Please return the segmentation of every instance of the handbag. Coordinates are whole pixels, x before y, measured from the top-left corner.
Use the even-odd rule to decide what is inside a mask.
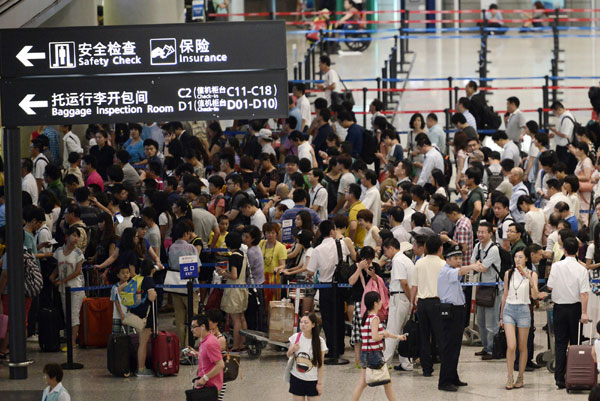
[[[228,352],[224,361],[225,364],[223,372],[223,381],[226,382],[234,381],[238,377],[240,364],[240,355],[232,355]]]
[[[290,379],[291,371],[293,367],[295,359],[294,355],[292,355],[288,360],[286,367],[284,371],[284,378],[285,382],[289,383]],[[298,333],[298,334],[294,343],[294,345],[298,343],[302,334],[303,333]]]
[[[498,332],[494,337],[493,342],[493,346],[492,355],[493,359],[502,359],[506,357],[507,348],[507,344],[506,335],[504,329],[500,328]]]
[[[130,311],[126,314],[124,320],[123,318],[122,324],[131,327],[135,329],[137,333],[141,333],[146,326],[148,314],[149,314],[150,310],[153,306],[151,304],[148,308],[146,315],[143,319],[136,315]]]
[[[187,285],[187,279],[181,279],[180,272],[171,270],[167,270],[167,272],[164,281],[164,285]],[[169,288],[165,287],[163,291],[170,293],[182,294],[183,295],[187,294],[187,288]]]
[[[337,239],[339,240],[335,240],[338,257],[338,263],[336,267],[334,275],[337,282],[340,283],[348,283],[349,279],[352,275],[354,273],[349,263],[343,260],[343,254],[341,246],[341,240]]]
[[[476,293],[476,305],[483,307],[492,307],[494,306],[497,293],[497,286],[478,286]]]
[[[367,367],[366,372],[366,382],[369,387],[374,387],[384,385],[390,383],[391,381],[390,375],[387,363],[383,363],[381,367],[377,368],[373,368]]]
[[[221,308],[224,312],[232,314],[237,313],[242,313],[247,309],[248,303],[248,296],[249,294],[246,288],[225,288],[221,301]],[[247,265],[247,259],[246,255],[243,255],[243,262],[241,270],[236,280],[227,281],[227,284],[245,284],[246,271]]]
[[[338,77],[344,88],[343,92],[332,91],[331,96],[331,101],[332,105],[341,105],[345,102],[350,103],[353,107],[355,104],[354,98],[351,90],[350,92],[338,73]]]
[[[186,401],[218,401],[218,392],[219,394],[217,387],[205,387],[194,389],[190,389],[185,391],[186,397]]]

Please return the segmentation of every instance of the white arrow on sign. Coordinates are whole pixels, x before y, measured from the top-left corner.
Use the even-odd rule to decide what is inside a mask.
[[[22,64],[26,66],[27,67],[31,67],[34,65],[28,60],[39,59],[43,59],[47,58],[45,52],[35,52],[29,53],[29,52],[32,48],[32,46],[24,46],[21,50],[16,56],[16,58],[20,60]]]
[[[19,104],[20,107],[29,115],[34,115],[37,113],[32,109],[35,108],[44,107],[48,107],[48,101],[32,101],[33,97],[34,99],[35,94],[27,94]]]

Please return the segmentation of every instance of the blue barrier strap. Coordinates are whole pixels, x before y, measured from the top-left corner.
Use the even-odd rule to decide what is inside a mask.
[[[358,37],[344,38],[324,38],[324,41],[331,42],[349,42],[364,41],[381,40],[394,39],[397,37],[393,36],[383,36],[379,37],[374,37],[362,38]]]
[[[80,287],[73,287],[71,288],[71,292],[87,291],[91,290],[95,290],[108,289],[112,288],[112,285],[103,285],[101,286]]]

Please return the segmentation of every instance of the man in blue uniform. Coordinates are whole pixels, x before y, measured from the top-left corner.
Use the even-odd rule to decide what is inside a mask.
[[[460,245],[453,245],[445,254],[446,264],[441,270],[438,277],[438,293],[440,300],[440,311],[442,331],[440,342],[441,365],[438,386],[438,390],[456,392],[459,386],[466,386],[467,383],[460,381],[457,371],[465,319],[465,297],[461,287],[460,277],[465,275],[472,271],[481,272],[485,270],[480,261],[467,266],[462,266],[462,250]]]

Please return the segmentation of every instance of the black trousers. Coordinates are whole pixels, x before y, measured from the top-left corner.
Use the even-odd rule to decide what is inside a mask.
[[[248,329],[264,332],[268,332],[266,312],[266,307],[264,293],[264,289],[260,288],[261,289],[251,289],[248,301],[248,306],[245,312],[245,318],[247,323]]]
[[[417,310],[420,342],[419,343],[421,367],[424,373],[429,373],[433,372],[433,354],[437,353],[440,347],[439,342],[441,335],[441,324],[439,306],[440,303],[439,298],[418,299]]]
[[[578,329],[582,311],[581,308],[581,303],[575,303],[573,304],[554,304],[554,310],[553,308],[554,318],[555,344],[556,362],[555,381],[564,383],[566,370],[566,357],[567,347],[569,344],[578,344]]]
[[[459,377],[457,371],[458,364],[462,342],[462,337],[464,329],[464,320],[465,310],[464,306],[456,306],[452,308],[453,318],[448,320],[441,320],[441,329],[443,334],[440,339],[440,346],[441,366],[438,387],[443,387],[452,385],[459,381]]]
[[[472,291],[473,287],[471,286],[466,286],[462,289],[465,296],[465,303],[464,326],[465,328],[469,326],[470,320],[470,316],[472,304]]]
[[[321,312],[327,347],[331,355],[336,356],[343,355],[345,346],[344,341],[345,330],[344,323],[344,312],[343,303],[339,289],[335,288],[321,288],[319,302]]]

